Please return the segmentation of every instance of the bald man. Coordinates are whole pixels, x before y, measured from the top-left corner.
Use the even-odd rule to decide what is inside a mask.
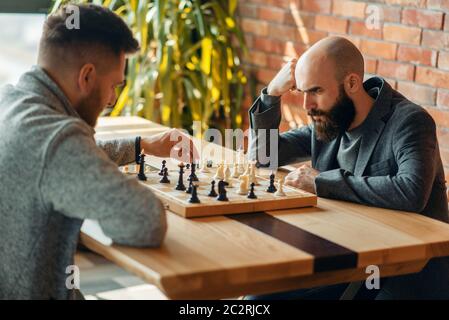
[[[316,43],[297,60],[292,60],[282,68],[250,109],[250,123],[256,133],[251,143],[251,157],[259,159],[257,153],[262,146],[269,150],[269,144],[264,141],[270,138],[256,132],[260,129],[278,129],[281,119],[280,97],[290,90],[295,90],[303,95],[303,107],[312,120],[310,125],[271,137],[277,139],[278,153],[270,156],[279,166],[311,159],[311,167],[305,165],[290,173],[286,178],[286,184],[301,188],[323,197],[349,201],[367,205],[419,213],[445,222],[449,222],[444,173],[439,151],[435,124],[431,116],[421,107],[409,101],[380,77],[374,77],[364,82],[364,60],[359,50],[347,39],[339,37],[328,37]],[[449,298],[449,265],[446,258],[431,260],[420,274],[391,278],[384,282],[377,298],[382,299],[411,298]],[[347,286],[340,285],[287,294],[286,297],[326,297],[337,298]],[[260,163],[267,166],[273,163]]]

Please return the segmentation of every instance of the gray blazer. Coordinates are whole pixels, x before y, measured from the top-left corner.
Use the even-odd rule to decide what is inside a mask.
[[[321,172],[317,177],[315,183],[318,196],[354,202],[372,206],[415,212],[449,223],[447,200],[444,173],[437,140],[435,123],[430,115],[421,107],[411,102],[392,88],[389,84],[377,76],[365,81],[364,86],[367,91],[377,88],[379,92],[372,109],[367,118],[354,173],[349,172],[339,168],[336,158],[340,143],[341,136],[328,143],[318,141],[312,125],[306,126],[280,134],[278,139],[278,162],[279,166],[300,161],[311,160],[313,167]],[[390,281],[390,286],[408,294],[416,293],[412,298],[434,297],[436,292],[444,292],[445,297],[449,297],[449,265],[446,258],[433,260],[419,275],[406,276],[401,281],[411,286],[406,290],[397,282],[404,277],[395,277],[395,282]],[[278,129],[281,120],[280,99],[271,105],[264,105],[259,97],[250,110],[250,121],[252,129]],[[255,158],[259,142],[256,137],[251,143],[251,153]]]
[[[443,221],[448,222],[448,209],[444,173],[439,151],[435,124],[431,116],[421,107],[409,101],[381,78],[375,77],[364,82],[365,89],[379,88],[379,94],[372,109],[367,118],[354,173],[340,169],[336,159],[341,136],[326,144],[317,140],[312,125],[306,126],[280,134],[278,144],[278,161],[280,166],[287,164],[311,159],[312,166],[321,172],[316,179],[317,196],[349,201],[374,206],[421,213],[430,217]],[[278,129],[281,119],[280,103],[265,107],[261,113],[259,109],[261,102],[259,97],[250,110],[250,121],[253,129]],[[258,142],[251,142],[252,149],[257,148]]]

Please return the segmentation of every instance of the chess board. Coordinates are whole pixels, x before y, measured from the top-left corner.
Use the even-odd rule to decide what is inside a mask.
[[[282,187],[286,196],[276,196],[272,193],[265,192],[269,185],[269,180],[259,176],[257,178],[259,184],[255,186],[255,193],[258,199],[248,199],[246,195],[242,195],[238,194],[239,186],[239,180],[231,177],[232,187],[226,187],[228,201],[219,201],[214,197],[209,197],[208,195],[216,168],[209,168],[210,173],[202,173],[198,170],[195,172],[199,180],[196,184],[198,185],[197,192],[200,202],[196,204],[187,202],[191,198],[191,194],[181,191],[175,190],[179,176],[178,170],[169,170],[169,176],[170,184],[159,183],[161,177],[158,169],[152,169],[147,165],[145,171],[146,173],[147,181],[139,181],[154,192],[153,193],[164,203],[165,208],[183,217],[188,218],[256,212],[271,210],[288,209],[313,206],[317,205],[317,199],[316,195],[294,188],[286,186]],[[132,165],[127,167],[126,173],[123,168],[119,168],[122,172],[128,175],[136,177],[137,166]],[[185,170],[184,177],[184,185],[188,188],[188,183],[187,178],[191,170]],[[217,183],[215,189],[218,194]]]

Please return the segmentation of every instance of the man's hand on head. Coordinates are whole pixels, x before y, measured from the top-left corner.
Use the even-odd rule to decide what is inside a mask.
[[[308,192],[316,194],[315,183],[315,178],[321,173],[308,165],[302,165],[302,166],[288,174],[285,179],[285,185],[287,185],[302,189]]]
[[[285,64],[273,79],[268,86],[267,91],[268,95],[277,96],[281,96],[292,88],[296,85],[295,78],[295,71],[297,59],[292,59],[287,63]]]
[[[144,149],[146,154],[166,158],[170,157],[186,163],[190,163],[199,160],[199,154],[194,144],[191,136],[178,129],[171,129],[164,132],[154,135],[150,137],[142,138],[141,144],[141,148]]]

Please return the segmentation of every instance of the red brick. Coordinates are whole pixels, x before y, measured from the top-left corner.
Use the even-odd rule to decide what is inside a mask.
[[[443,110],[436,108],[429,107],[425,107],[425,108],[433,118],[438,126],[447,127],[449,127],[449,111],[443,109]]]
[[[305,13],[304,13],[299,10],[289,10],[288,13],[285,18],[285,24],[290,25],[297,27],[304,27],[313,29],[315,25],[315,14]]]
[[[446,52],[440,51],[438,57],[438,68],[441,69],[445,70],[449,70],[449,52]]]
[[[269,83],[274,77],[277,73],[278,72],[273,70],[260,68],[257,72],[257,79],[262,83],[268,85]]]
[[[449,14],[446,14],[445,16],[444,29],[445,31],[449,31]]]
[[[348,21],[347,19],[336,18],[332,16],[322,16],[320,15],[316,17],[315,22],[315,28],[318,30],[331,32],[342,33],[347,33]]]
[[[241,26],[243,31],[246,32],[251,33],[262,36],[267,36],[268,34],[268,22],[252,19],[243,18],[241,22]]]
[[[438,49],[442,49],[444,48],[449,49],[449,32],[437,31],[427,30],[423,30],[422,46]]]
[[[410,64],[389,61],[379,60],[377,68],[377,73],[382,76],[402,80],[413,80],[414,74],[414,66]]]
[[[301,10],[304,11],[314,12],[319,13],[323,13],[327,14],[331,13],[331,0],[301,0]]]
[[[350,33],[354,35],[362,36],[372,38],[381,39],[382,37],[382,31],[381,29],[377,30],[375,29],[371,30],[366,27],[365,21],[350,21]]]
[[[399,23],[401,19],[401,14],[402,8],[400,7],[383,6],[379,6],[381,10],[382,16],[382,20],[386,22],[395,22]]]
[[[284,23],[286,19],[287,14],[288,14],[286,10],[272,7],[259,7],[258,14],[259,19],[269,21],[273,21],[277,23]]]
[[[246,61],[246,64],[247,63],[261,67],[266,67],[267,65],[267,56],[265,53],[253,50],[249,52],[249,61]]]
[[[436,95],[436,89],[426,86],[419,85],[412,82],[405,82],[399,81],[397,85],[398,91],[410,100],[418,104],[431,105],[435,105]]]
[[[377,69],[377,60],[375,59],[366,58],[364,59],[365,65],[365,73],[375,74]]]
[[[437,136],[439,143],[440,147],[449,148],[449,128],[437,127]],[[448,175],[449,175],[449,171],[447,171]],[[447,177],[449,178],[449,176]],[[447,180],[449,181],[449,179]]]
[[[254,4],[265,5],[269,5],[280,8],[284,8],[286,9],[290,8],[290,4],[293,2],[290,0],[247,0],[244,2],[256,3]]]
[[[401,61],[407,61],[413,63],[427,65],[432,66],[436,66],[437,56],[437,52],[429,49],[425,49],[420,47],[411,47],[403,45],[400,45],[398,49],[398,54],[397,59]]]
[[[268,30],[268,35],[279,40],[295,40],[297,37],[297,33],[299,33],[298,28],[290,26],[284,25],[274,24],[270,24]]]
[[[365,13],[366,3],[362,2],[342,0],[334,0],[333,4],[333,8],[332,10],[333,14],[341,16],[353,17],[363,19],[365,18]]]
[[[302,44],[297,41],[286,41],[284,47],[282,54],[288,56],[299,56],[304,52],[306,51],[307,47],[307,46]]]
[[[370,56],[383,58],[391,60],[394,60],[396,57],[397,44],[378,41],[362,40],[361,43],[360,48],[363,54]]]
[[[385,3],[388,4],[392,5],[409,6],[423,8],[425,8],[426,4],[426,0],[385,0]]]
[[[436,29],[438,30],[442,29],[443,23],[443,12],[424,10],[408,9],[404,9],[402,13],[402,23],[416,26],[424,28]]]
[[[449,10],[449,1],[447,0],[428,0],[427,3],[427,8],[431,9],[444,10]]]
[[[242,1],[240,1],[238,7],[238,14],[240,17],[253,18],[257,18],[258,16],[258,6],[254,4],[249,4]]]
[[[415,81],[419,83],[425,84],[440,88],[449,88],[449,72],[445,72],[445,71],[432,68],[417,66],[416,72],[416,76]]]
[[[253,42],[254,40],[254,43],[253,48],[249,48],[252,49],[271,53],[284,54],[285,42],[270,38],[264,37],[255,36]]]
[[[385,24],[383,28],[383,36],[385,40],[403,43],[419,45],[421,37],[421,29],[416,27],[412,27],[400,25],[390,24]]]
[[[312,30],[305,28],[300,28],[296,34],[296,40],[299,44],[303,44],[307,46],[310,46],[327,36],[328,34],[327,32],[321,31]]]
[[[449,108],[449,90],[438,89],[437,98],[437,99],[436,103],[438,107],[445,108]]]
[[[273,70],[280,70],[285,63],[288,59],[286,56],[285,58],[279,55],[268,55],[267,64],[268,68],[272,69]],[[291,56],[293,57],[297,56],[295,55],[296,56]]]

